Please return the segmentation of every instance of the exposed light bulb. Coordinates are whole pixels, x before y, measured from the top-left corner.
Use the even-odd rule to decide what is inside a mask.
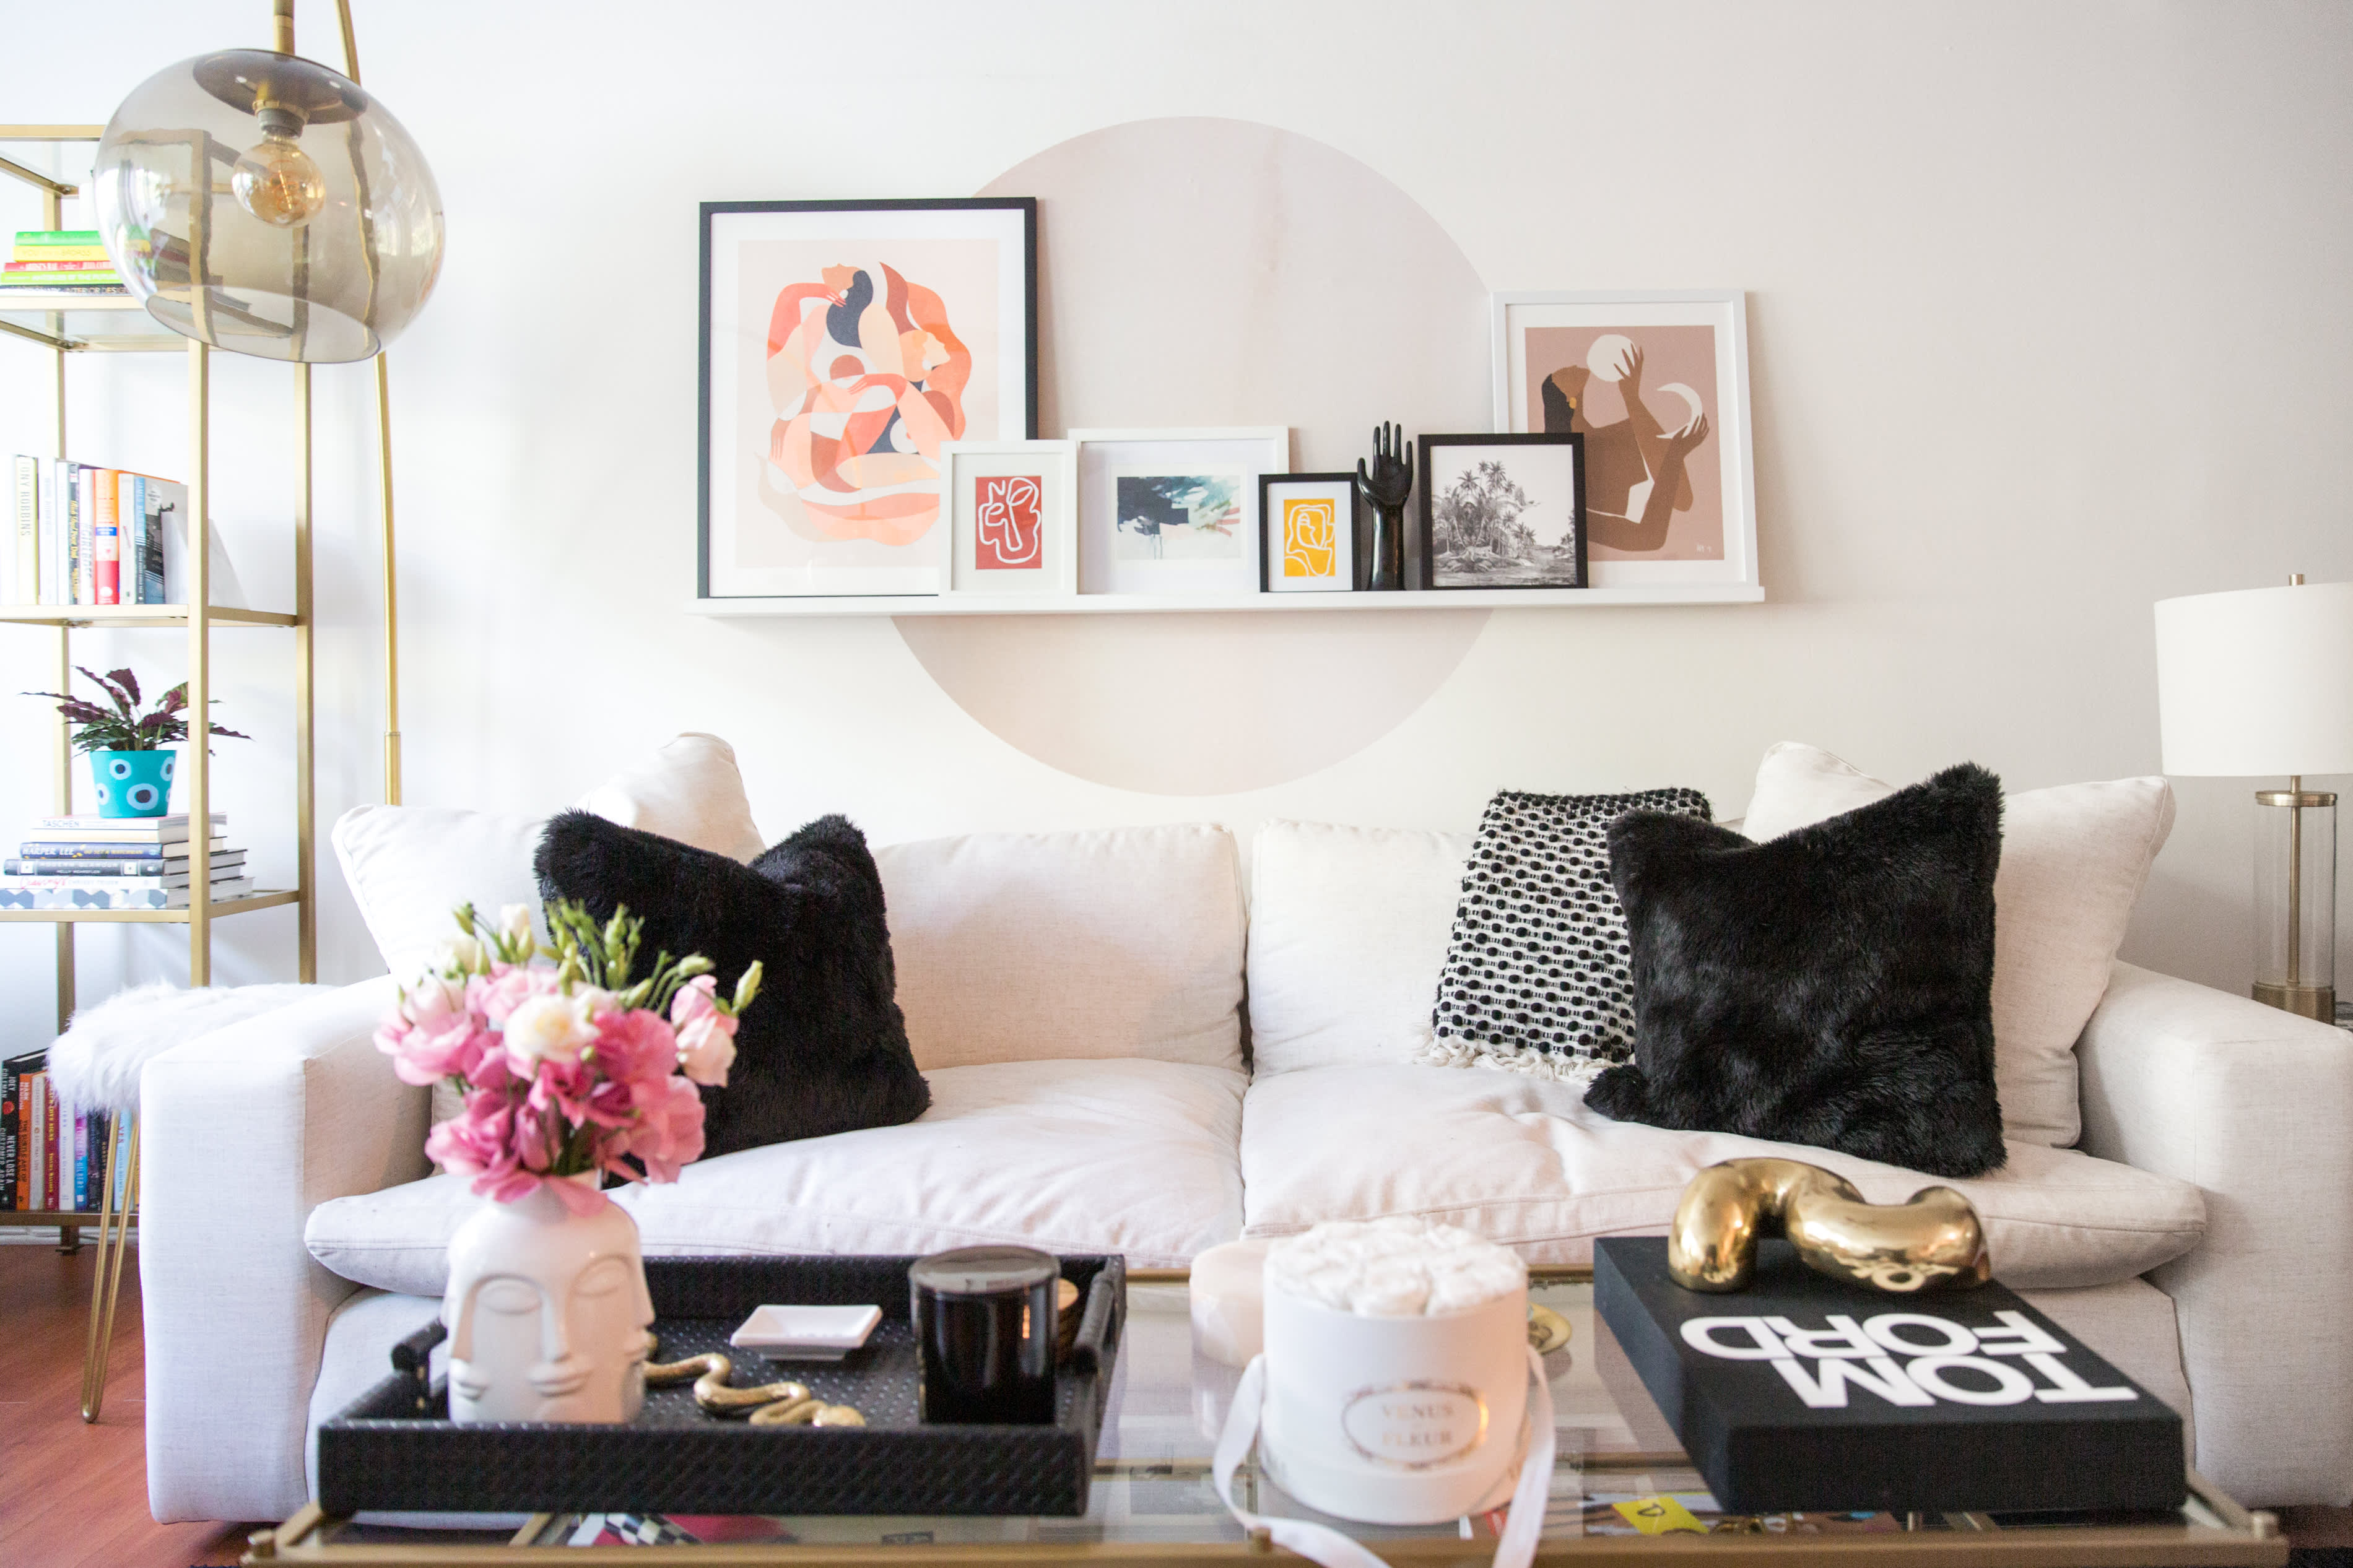
[[[325,204],[325,180],[317,163],[294,142],[303,127],[300,115],[276,105],[263,105],[258,114],[264,130],[264,140],[239,158],[231,174],[231,189],[239,204],[255,217],[275,226],[291,228],[308,222]]]

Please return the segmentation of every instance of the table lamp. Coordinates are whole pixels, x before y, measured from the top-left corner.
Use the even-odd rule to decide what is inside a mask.
[[[2311,1018],[2334,1022],[2336,794],[2302,787],[2302,775],[2353,773],[2353,583],[2306,585],[2299,573],[2287,586],[2165,599],[2155,605],[2163,768],[2167,773],[2228,776],[2287,775],[2287,788],[2259,790],[2255,860],[2255,999]]]

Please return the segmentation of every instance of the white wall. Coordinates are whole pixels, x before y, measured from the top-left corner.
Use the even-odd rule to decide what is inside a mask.
[[[2353,419],[2352,14],[2339,5],[1459,5],[1270,4],[565,6],[359,4],[364,74],[427,149],[448,210],[449,260],[433,306],[395,352],[409,800],[543,809],[679,728],[713,729],[737,742],[766,829],[843,808],[880,840],[975,827],[1281,816],[1465,826],[1492,789],[1699,784],[1733,813],[1767,742],[1807,737],[1898,780],[1971,757],[2020,788],[2158,768],[2149,603],[2168,595],[2353,575],[2345,428]],[[1741,287],[1749,291],[1760,539],[1770,603],[1759,608],[1500,613],[1434,699],[1367,751],[1299,783],[1238,796],[1161,797],[1086,784],[1014,752],[940,693],[888,622],[709,622],[684,616],[694,556],[695,203],[705,198],[965,195],[1048,145],[1109,122],[1178,113],[1256,119],[1324,141],[1377,169],[1427,207],[1493,287]],[[377,716],[364,372],[322,371],[321,816],[373,797]],[[266,38],[266,6],[25,7],[0,54],[0,120],[98,121],[148,70],[203,49]],[[2139,962],[2234,988],[2246,982],[2251,782],[2192,780],[2126,951]],[[220,750],[224,798],[265,871],[286,866],[282,634],[250,632],[227,671],[222,718],[265,739]],[[224,363],[218,443],[222,524],[269,604],[285,478],[261,460],[282,434],[287,372]],[[78,457],[177,471],[177,364],[77,364]],[[47,931],[0,929],[0,1045],[37,1042],[49,978]],[[0,702],[0,824],[45,808],[44,736],[35,703]],[[44,447],[39,355],[0,344],[0,452]],[[271,911],[222,928],[223,978],[291,974],[291,920]],[[329,979],[375,967],[329,858],[322,944]],[[160,970],[164,940],[87,942],[85,987]],[[6,690],[47,683],[39,635],[4,627]],[[305,47],[332,59],[332,8],[304,0]]]

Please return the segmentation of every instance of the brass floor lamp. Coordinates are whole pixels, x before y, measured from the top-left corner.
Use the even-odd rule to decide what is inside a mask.
[[[390,111],[362,89],[350,0],[336,0],[345,65],[341,74],[295,55],[293,0],[272,0],[272,47],[221,50],[177,63],[141,83],[116,110],[100,141],[93,179],[97,226],[111,261],[152,317],[191,341],[192,393],[201,412],[206,350],[216,349],[295,363],[297,412],[302,431],[299,521],[305,529],[310,510],[310,364],[375,359],[379,445],[385,700],[384,791],[387,804],[401,802],[396,565],[388,375],[384,348],[420,310],[438,279],[444,235],[439,195],[421,152]],[[125,1163],[124,1205],[114,1207],[115,1182],[103,1182],[82,1393],[83,1419],[95,1422],[102,1405],[127,1233],[139,1208],[138,1120],[124,1117],[108,1154]],[[191,838],[191,881],[209,877],[205,836]],[[202,468],[190,475],[192,506],[209,518]],[[206,593],[206,553],[197,550],[191,597]],[[194,712],[206,710],[200,665],[188,695]],[[210,806],[199,788],[189,810],[200,821]]]

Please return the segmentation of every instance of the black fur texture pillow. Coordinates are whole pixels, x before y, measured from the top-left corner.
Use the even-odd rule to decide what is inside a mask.
[[[1609,827],[1611,874],[1630,926],[1636,1036],[1634,1064],[1612,1068],[1596,1079],[1584,1102],[1611,1118],[1684,1131],[1715,1131],[1822,1147],[1944,1176],[1978,1176],[2004,1164],[1990,1008],[2002,794],[1998,777],[1965,763],[1873,804],[1762,844],[1692,817],[1640,811]]]
[[[880,876],[860,831],[839,815],[820,818],[765,852],[749,865],[576,810],[551,820],[533,861],[543,897],[579,900],[600,922],[623,905],[644,921],[643,952],[703,953],[724,995],[755,958],[765,965],[761,993],[743,1015],[735,1041],[738,1054],[724,1088],[704,1087],[706,1158],[775,1142],[913,1121],[929,1106],[930,1091],[913,1058],[900,1007]]]

